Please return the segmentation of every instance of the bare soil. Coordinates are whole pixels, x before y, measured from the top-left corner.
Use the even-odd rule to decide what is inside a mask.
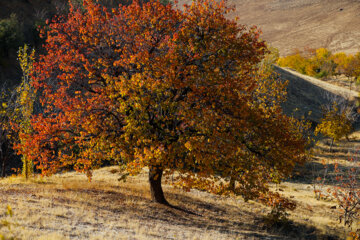
[[[334,52],[339,52],[354,53],[360,51],[360,1],[356,0],[229,0],[228,3],[236,7],[236,11],[230,14],[229,18],[239,17],[239,22],[251,26],[255,25],[261,28],[263,32],[263,39],[275,47],[279,49],[282,56],[291,54],[295,48],[302,50],[306,47],[314,48],[325,47]],[[179,5],[191,2],[190,0],[180,0]]]

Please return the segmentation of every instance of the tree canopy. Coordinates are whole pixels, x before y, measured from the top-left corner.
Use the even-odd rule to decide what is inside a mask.
[[[285,84],[258,69],[267,51],[265,43],[259,39],[260,33],[255,27],[249,28],[225,17],[232,9],[226,6],[225,1],[196,0],[182,10],[171,4],[165,5],[155,1],[141,4],[135,1],[129,5],[109,10],[90,0],[85,0],[82,10],[71,7],[67,16],[61,16],[48,23],[47,30],[42,32],[46,38],[45,52],[35,61],[32,74],[33,82],[42,103],[42,111],[31,118],[32,129],[17,147],[19,153],[34,161],[46,176],[69,166],[91,177],[91,170],[108,161],[125,165],[130,174],[135,174],[145,167],[149,168],[149,177],[152,200],[161,203],[167,203],[161,188],[161,177],[172,175],[175,183],[186,189],[194,186],[218,193],[225,193],[231,184],[232,190],[250,199],[267,190],[267,183],[289,176],[294,165],[304,161],[306,140],[301,133],[305,126],[300,122],[283,114],[280,105],[285,96]]]

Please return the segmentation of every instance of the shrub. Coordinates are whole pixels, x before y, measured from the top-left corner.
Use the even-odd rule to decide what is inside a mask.
[[[275,192],[268,192],[267,194],[260,197],[260,202],[270,207],[271,207],[271,211],[265,218],[265,220],[266,224],[271,225],[287,222],[287,218],[289,215],[287,212],[288,210],[293,211],[296,207],[296,202],[286,198],[280,195],[279,193]]]
[[[16,15],[15,14],[11,14],[10,18],[8,18],[0,20],[0,56],[4,57],[8,57],[10,48],[11,49],[16,49],[23,44],[24,40],[24,38],[21,25],[18,20]]]
[[[338,102],[334,101],[332,104],[327,107],[323,107],[324,115],[320,122],[317,126],[315,130],[315,134],[320,133],[330,138],[331,138],[332,142],[330,147],[330,151],[331,151],[334,141],[338,141],[341,138],[348,135],[352,129],[352,123],[349,117],[349,113],[352,109],[346,106],[339,106]]]

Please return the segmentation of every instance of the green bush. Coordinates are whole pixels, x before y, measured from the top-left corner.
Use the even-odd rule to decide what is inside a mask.
[[[18,20],[16,14],[11,14],[10,18],[8,18],[0,20],[0,57],[8,57],[9,55],[9,50],[12,49],[18,49],[24,42],[24,37],[21,25]]]

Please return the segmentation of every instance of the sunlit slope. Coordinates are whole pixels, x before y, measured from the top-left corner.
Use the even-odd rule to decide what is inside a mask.
[[[348,53],[356,52],[360,50],[360,0],[229,0],[228,3],[236,6],[236,10],[229,16],[233,18],[236,16],[240,18],[240,22],[246,24],[259,26],[263,32],[263,38],[274,46],[280,49],[281,55],[289,54],[296,48],[312,47],[313,48],[326,47],[335,52],[342,51]],[[180,0],[179,5],[191,2],[191,0]]]

